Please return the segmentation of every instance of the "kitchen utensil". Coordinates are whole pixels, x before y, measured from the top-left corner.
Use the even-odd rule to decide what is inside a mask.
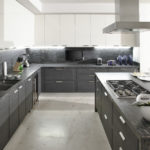
[[[120,65],[122,65],[122,61],[123,59],[121,55],[120,54],[117,58],[117,63]]]
[[[129,65],[133,65],[133,59],[132,55],[128,55],[128,63]]]
[[[128,61],[128,58],[125,54],[122,58],[122,63],[125,65],[127,65]]]
[[[97,58],[97,65],[102,65],[102,58]]]
[[[116,61],[114,60],[108,60],[107,62],[108,66],[115,66],[116,65]]]

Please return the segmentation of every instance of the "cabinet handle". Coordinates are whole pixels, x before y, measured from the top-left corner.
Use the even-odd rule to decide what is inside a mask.
[[[22,84],[20,87],[19,85],[19,89],[22,89],[23,88]]]
[[[126,123],[123,117],[121,115],[119,118],[122,123],[125,124]]]
[[[56,81],[56,83],[63,83],[63,81]]]
[[[108,95],[105,91],[104,94],[106,97]]]
[[[125,138],[122,132],[120,130],[119,134],[122,140],[125,141]]]
[[[90,83],[94,83],[94,81],[87,81]]]
[[[106,114],[104,114],[104,115],[105,120],[109,119],[108,118]]]
[[[29,83],[31,80],[31,78],[29,78],[28,81]]]
[[[18,93],[18,90],[16,90],[15,89],[14,94]]]
[[[89,75],[89,77],[94,77],[94,75]]]
[[[119,150],[123,150],[123,148],[121,147],[119,147]]]

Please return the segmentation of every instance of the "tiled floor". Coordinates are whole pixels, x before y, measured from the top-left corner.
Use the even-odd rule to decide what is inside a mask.
[[[27,115],[27,116],[7,145],[4,150],[111,150],[109,145],[102,126],[99,118],[98,114],[94,112],[94,94],[90,93],[52,93],[50,94],[41,94],[39,103],[37,103],[31,113]]]

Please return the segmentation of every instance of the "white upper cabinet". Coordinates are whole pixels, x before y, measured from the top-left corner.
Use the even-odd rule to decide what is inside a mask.
[[[91,15],[91,45],[96,45],[105,46],[106,44],[106,34],[103,34],[103,29],[106,25],[106,15]]]
[[[60,15],[45,15],[45,45],[60,45]]]
[[[76,15],[75,19],[76,23],[76,46],[83,46],[87,45],[90,46],[91,44],[91,16],[89,15]]]
[[[38,46],[43,46],[45,41],[44,42],[45,37],[43,36],[45,36],[44,29],[45,28],[44,25],[44,15],[36,15],[35,18],[35,45]]]
[[[71,46],[75,46],[75,16],[73,15],[60,15],[60,41],[61,45]]]
[[[115,34],[104,34],[102,29],[114,22],[115,22],[115,15],[103,14],[72,14],[59,14],[55,15],[37,15],[35,18],[35,45],[43,45],[47,46],[52,45],[64,45],[72,47],[87,46],[92,46],[96,45],[103,46],[134,46],[139,45],[136,44],[138,40],[138,34],[137,36],[133,34],[123,34],[119,33]]]

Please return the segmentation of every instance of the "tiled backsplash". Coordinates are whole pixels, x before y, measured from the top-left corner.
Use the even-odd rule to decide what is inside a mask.
[[[97,58],[100,57],[103,59],[103,63],[106,63],[108,59],[109,60],[113,60],[111,59],[115,60],[116,59],[118,55],[133,55],[133,48],[124,47],[120,47],[116,48],[116,47],[111,48],[103,47],[105,48],[99,47],[88,47],[82,48],[84,47],[80,48],[70,47],[68,48],[66,48],[66,59],[70,61],[77,59],[81,59],[82,55],[84,58],[84,60],[91,60],[96,61]],[[82,53],[83,50],[83,55]]]
[[[59,62],[59,63],[67,61],[74,61],[74,58],[77,57],[82,57],[82,50],[85,60],[95,59],[95,61],[97,57],[102,57],[103,59],[103,63],[110,59],[116,59],[116,58],[119,54],[122,55],[133,55],[133,48],[119,48],[121,47],[115,48],[96,48],[90,47],[92,48],[82,47],[69,47],[65,48],[61,47],[54,47],[50,48],[29,48],[27,49],[27,53],[29,53],[29,59],[31,63],[55,63]],[[13,49],[9,50],[1,50],[0,53],[0,76],[2,72],[2,63],[3,61],[7,61],[8,65],[8,70],[12,70],[13,67],[18,57],[19,56],[25,53],[26,53],[26,49]],[[68,51],[71,52],[76,52],[68,55]],[[69,57],[69,58],[66,57],[70,56]]]
[[[26,51],[25,49],[12,49],[10,50],[0,50],[0,76],[2,73],[2,63],[3,61],[7,61],[8,66],[8,70],[10,70],[11,71],[14,65],[15,64],[18,57],[19,56],[27,52]]]

